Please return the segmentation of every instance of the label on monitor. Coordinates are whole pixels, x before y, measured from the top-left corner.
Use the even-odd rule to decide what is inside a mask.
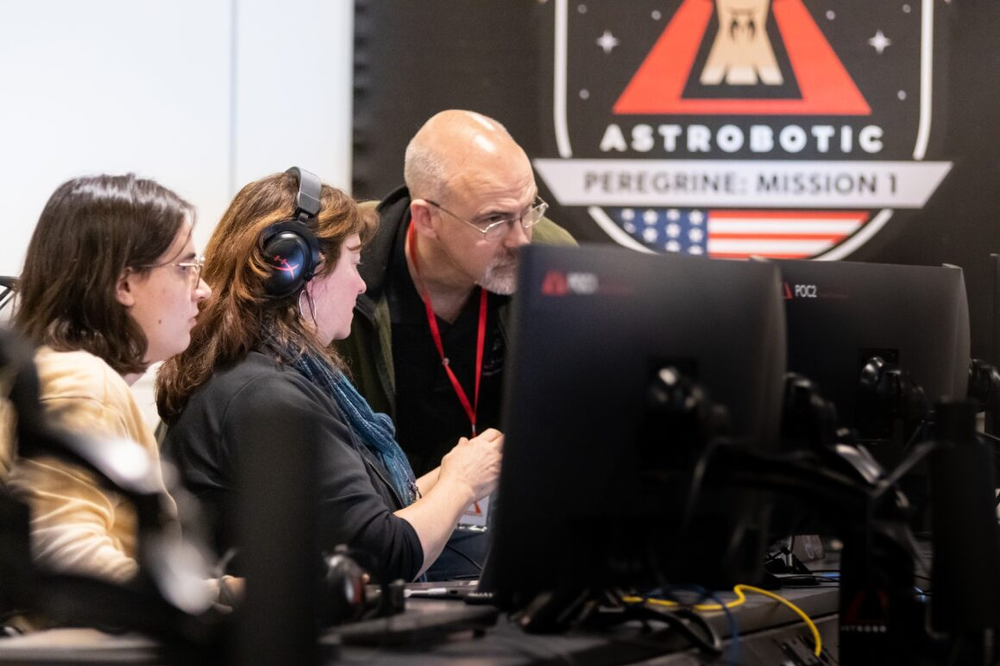
[[[484,497],[466,508],[459,521],[459,525],[481,527],[486,527],[488,518],[489,508],[489,497]]]

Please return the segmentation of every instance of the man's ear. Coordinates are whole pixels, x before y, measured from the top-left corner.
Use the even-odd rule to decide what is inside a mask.
[[[137,274],[126,268],[120,276],[116,284],[115,293],[117,301],[126,307],[134,306],[135,300],[133,289],[133,283]]]
[[[410,203],[411,222],[416,232],[432,238],[437,238],[438,234],[433,222],[433,217],[430,204],[425,201],[420,199],[416,199]]]

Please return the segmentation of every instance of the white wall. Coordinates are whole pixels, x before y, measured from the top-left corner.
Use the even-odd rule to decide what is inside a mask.
[[[196,239],[203,248],[213,226],[237,188],[254,178],[298,164],[317,173],[326,181],[343,188],[350,186],[351,86],[353,43],[353,2],[343,0],[34,0],[0,3],[0,198],[3,204],[0,274],[18,274],[33,226],[50,193],[65,179],[88,173],[133,171],[169,186],[196,205],[200,213]]]
[[[297,165],[319,174],[324,181],[347,191],[351,184],[353,49],[353,1],[345,0],[238,0],[237,40],[235,166],[233,174],[236,189],[246,183],[273,172]]]
[[[195,237],[201,250],[232,196],[244,183],[295,164],[316,172],[325,181],[346,190],[350,185],[353,42],[353,2],[344,0],[3,0],[0,4],[0,226],[0,275],[17,275],[35,223],[49,195],[63,181],[82,174],[135,172],[172,188],[195,205],[200,215]],[[150,415],[152,372],[136,388]]]

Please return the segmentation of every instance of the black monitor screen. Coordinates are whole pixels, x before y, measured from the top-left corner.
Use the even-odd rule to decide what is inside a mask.
[[[515,606],[527,603],[537,592],[571,584],[597,586],[639,582],[648,577],[680,583],[729,584],[753,579],[760,570],[767,511],[746,492],[702,491],[697,516],[687,530],[678,530],[691,476],[683,450],[691,433],[660,426],[646,406],[651,377],[668,367],[706,390],[712,402],[727,407],[733,443],[773,451],[779,426],[785,357],[784,321],[777,267],[769,263],[725,261],[694,257],[646,255],[608,245],[573,248],[532,246],[523,250],[512,327],[511,352],[505,374],[505,452],[488,574],[490,586],[501,602]]]
[[[940,398],[959,399],[966,398],[970,357],[969,313],[962,269],[952,266],[929,267],[842,262],[779,261],[788,330],[788,369],[817,383],[822,395],[835,403],[842,425],[856,429],[860,439],[869,443],[878,459],[890,466],[897,461],[899,451],[879,450],[879,442],[893,439],[892,422],[867,408],[871,398],[859,389],[861,369],[874,355],[899,368],[921,387],[930,406]]]
[[[992,297],[990,309],[991,313],[991,323],[989,331],[990,341],[990,355],[989,362],[996,368],[1000,369],[1000,254],[990,253],[990,260],[992,271]],[[995,397],[992,407],[987,409],[985,420],[985,432],[996,437],[1000,431],[1000,402]]]

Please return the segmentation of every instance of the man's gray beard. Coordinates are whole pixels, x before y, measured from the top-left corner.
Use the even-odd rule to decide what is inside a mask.
[[[490,292],[502,295],[512,295],[516,292],[518,258],[519,252],[515,250],[508,250],[504,255],[496,258],[487,268],[482,279],[481,286]]]

